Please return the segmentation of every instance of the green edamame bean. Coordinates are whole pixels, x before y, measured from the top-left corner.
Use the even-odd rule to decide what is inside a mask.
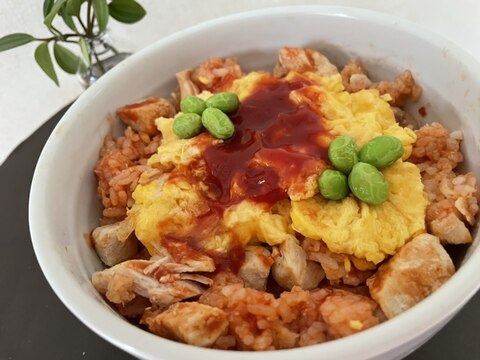
[[[205,101],[200,98],[196,96],[188,96],[184,98],[183,98],[180,103],[180,108],[183,113],[194,113],[200,115],[201,115],[206,108],[206,104]]]
[[[202,120],[200,115],[192,113],[186,113],[188,114],[183,114],[179,116],[174,120],[172,128],[173,132],[181,139],[186,139],[191,138],[199,134],[202,130]]]
[[[328,199],[335,200],[340,200],[347,196],[349,190],[346,175],[339,171],[336,170],[326,169],[319,178],[318,183],[320,194],[324,197]]]
[[[239,100],[238,96],[234,93],[230,92],[224,92],[218,93],[213,95],[207,99],[206,104],[207,108],[216,108],[222,111],[227,114],[233,112],[238,109],[239,105]]]
[[[234,131],[234,125],[231,121],[227,115],[220,110],[216,108],[207,108],[202,115],[202,122],[205,128],[216,138],[221,139],[225,139],[229,138],[233,135]]]
[[[371,140],[361,148],[359,156],[361,162],[368,163],[374,166],[378,169],[382,169],[390,165],[403,156],[404,152],[404,148],[400,140],[393,136],[379,136]]]
[[[351,191],[355,197],[368,204],[375,205],[381,204],[387,200],[389,196],[389,185],[383,174],[372,165],[362,162],[358,162],[353,168],[348,178],[348,183]]]
[[[358,161],[358,150],[354,138],[350,136],[344,135],[346,136],[339,136],[334,139],[330,145],[328,150],[328,154],[330,161],[335,168],[341,171],[346,174],[349,174],[353,167]]]

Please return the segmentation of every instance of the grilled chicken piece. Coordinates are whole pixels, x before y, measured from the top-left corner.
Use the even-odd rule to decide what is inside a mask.
[[[340,73],[342,77],[342,81],[345,88],[348,92],[356,92],[368,88],[372,83],[368,77],[368,74],[359,61],[352,59],[343,68]]]
[[[192,69],[186,69],[177,73],[176,72],[176,76],[180,91],[180,98],[182,99],[187,96],[198,95],[200,92],[198,86],[193,82],[191,77],[192,75]]]
[[[131,258],[138,252],[138,242],[133,234],[128,234],[125,236],[122,232],[122,222],[112,224],[98,227],[92,232],[92,237],[95,250],[102,261],[104,263],[108,266],[113,266]]]
[[[438,236],[443,243],[452,244],[467,244],[472,242],[472,238],[470,232],[467,228],[465,224],[454,214],[456,213],[450,212],[447,216],[440,219],[437,219],[430,222],[430,229],[433,235]]]
[[[313,261],[307,260],[307,256],[305,250],[299,245],[297,240],[293,237],[289,237],[286,241],[281,244],[276,252],[280,252],[274,255],[274,259],[276,256],[272,269],[272,275],[276,282],[282,287],[289,290],[295,285],[299,286],[303,289],[307,290],[315,288],[318,284],[325,276],[325,274],[320,265]]]
[[[117,110],[117,114],[122,121],[133,128],[136,132],[143,132],[149,135],[157,135],[159,132],[155,124],[155,119],[161,117],[170,118],[175,115],[175,109],[171,102],[165,99],[157,97],[150,97],[122,107]]]
[[[307,48],[289,48],[285,47],[280,49],[279,54],[279,63],[285,70],[284,72],[294,71],[300,73],[310,71],[314,72],[322,76],[330,76],[338,74],[338,69],[323,55],[319,52],[315,50]],[[282,74],[282,73],[282,69],[277,66],[274,73],[278,76]]]
[[[192,274],[189,272],[198,271],[204,271],[202,267],[193,267],[172,263],[171,259],[167,257],[161,258],[153,258],[150,260],[132,260],[126,261],[106,270],[95,272],[92,276],[92,283],[98,291],[106,296],[109,301],[116,304],[125,304],[131,301],[139,295],[149,299],[151,303],[161,308],[171,305],[173,303],[200,295],[205,291],[203,284],[210,284],[211,280],[207,277],[197,274]]]
[[[236,58],[210,58],[199,65],[194,71],[192,75],[192,80],[203,90],[207,90],[211,92],[227,91],[234,80],[240,78],[242,75],[242,70]]]
[[[270,251],[261,246],[250,246],[246,248],[244,262],[240,268],[238,273],[239,277],[243,279],[245,286],[259,290],[265,291],[267,281],[273,261]]]
[[[192,345],[206,347],[213,345],[220,335],[226,330],[228,323],[226,315],[224,311],[218,308],[194,302],[172,304],[166,311],[159,313],[146,314],[142,320],[148,327],[150,331],[160,336]]]
[[[428,296],[448,280],[455,272],[454,266],[448,254],[442,246],[438,238],[429,234],[423,234],[416,237],[405,245],[386,263],[380,266],[379,270],[367,282],[371,296],[380,306],[388,319],[392,318],[407,310]]]

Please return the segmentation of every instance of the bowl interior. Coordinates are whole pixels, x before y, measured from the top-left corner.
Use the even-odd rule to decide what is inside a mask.
[[[184,359],[205,352],[212,358],[223,358],[222,352],[194,348],[155,337],[128,324],[107,305],[90,283],[91,273],[103,268],[95,253],[83,236],[99,224],[100,204],[96,195],[96,181],[93,170],[103,138],[113,127],[118,134],[122,126],[112,115],[117,107],[150,95],[168,96],[176,87],[174,74],[182,69],[194,66],[207,58],[217,56],[237,56],[244,70],[262,69],[271,70],[276,61],[278,49],[283,46],[312,47],[324,52],[336,65],[342,65],[353,56],[360,59],[374,80],[390,79],[405,69],[411,69],[417,81],[425,89],[421,100],[408,109],[421,122],[439,121],[452,130],[461,129],[466,137],[462,147],[466,156],[464,167],[480,177],[480,127],[478,102],[480,98],[480,67],[461,51],[449,43],[428,34],[418,27],[383,15],[353,9],[311,7],[295,7],[287,9],[272,9],[237,15],[192,28],[169,37],[124,61],[84,93],[68,112],[53,132],[39,160],[33,182],[30,206],[31,233],[37,256],[48,280],[61,299],[80,319],[101,335],[129,352],[145,358],[158,357]],[[458,307],[462,299],[456,299],[451,309],[439,315],[436,321],[414,309],[395,319],[359,335],[306,349],[276,352],[276,359],[297,352],[304,358],[346,359],[354,353],[359,358],[374,358],[388,350],[410,342],[415,336],[426,333]],[[478,240],[475,229],[476,243],[458,256],[458,264],[469,264],[471,256],[478,255]],[[387,332],[402,328],[397,338],[381,335],[380,326]],[[428,324],[415,328],[414,318],[420,318]],[[468,286],[471,293],[480,281],[478,276]],[[427,110],[427,116],[423,118],[417,112],[423,105]],[[434,301],[435,296],[443,296],[440,291],[425,302]],[[403,352],[391,351],[391,358]],[[260,358],[258,353],[247,356]],[[375,330],[381,338],[373,337]],[[466,297],[467,289],[460,296]]]

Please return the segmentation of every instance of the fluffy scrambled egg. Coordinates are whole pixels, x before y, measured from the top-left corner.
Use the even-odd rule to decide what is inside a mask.
[[[323,117],[326,128],[335,136],[350,135],[355,139],[359,148],[375,137],[382,135],[389,135],[397,137],[402,143],[405,149],[403,160],[407,159],[412,154],[412,145],[416,140],[416,135],[411,129],[401,127],[396,121],[393,113],[387,101],[391,98],[388,94],[381,97],[377,89],[362,90],[355,93],[349,93],[344,90],[340,74],[329,77],[322,77],[311,72],[302,74],[290,73],[287,78],[301,77],[311,81],[314,85],[292,92],[290,98],[298,104],[305,104],[317,110]]]
[[[358,258],[362,258],[375,263],[381,262],[387,254],[391,255],[408,240],[415,235],[425,232],[424,214],[427,203],[422,184],[419,180],[420,174],[418,168],[413,164],[399,160],[393,165],[384,170],[383,173],[390,185],[390,191],[389,200],[379,205],[372,206],[357,200],[351,195],[340,201],[332,201],[319,196],[306,200],[292,202],[292,208],[291,215],[294,229],[307,237],[318,240],[323,240],[332,252],[353,255]]]
[[[145,185],[138,185],[133,194],[134,204],[129,213],[129,217],[134,220],[135,233],[150,253],[155,254],[162,239],[171,236],[181,239],[193,237],[203,249],[219,252],[225,252],[238,242],[244,245],[257,242],[264,242],[270,245],[276,245],[285,241],[289,235],[293,234],[290,218],[290,202],[280,202],[269,210],[260,204],[245,200],[227,209],[221,219],[215,213],[211,214],[209,205],[197,188],[184,178],[167,176],[153,181]]]
[[[319,196],[311,199],[293,202],[291,215],[294,229],[307,237],[324,241],[332,252],[350,255],[376,263],[380,262],[388,255],[393,255],[397,249],[414,236],[425,231],[425,212],[428,202],[421,181],[420,173],[416,166],[400,161],[382,171],[390,186],[389,200],[381,205],[369,205],[357,200],[351,195],[341,201],[331,201]],[[333,135],[349,135],[356,139],[357,146],[361,147],[373,138],[382,135],[391,135],[400,139],[405,149],[403,160],[410,156],[416,136],[412,130],[399,126],[387,101],[389,96],[380,96],[377,90],[362,90],[356,93],[349,93],[344,90],[340,74],[327,78],[310,73],[300,75],[317,84],[291,93],[292,100],[300,104],[305,103],[317,109],[324,117],[326,126]],[[290,73],[290,77],[299,76]]]
[[[381,205],[373,206],[358,201],[351,195],[340,201],[329,201],[318,195],[309,199],[297,201],[282,201],[271,209],[261,204],[246,200],[227,208],[221,216],[209,216],[211,210],[207,201],[201,194],[202,184],[189,181],[183,176],[172,175],[178,170],[199,159],[204,150],[216,141],[205,134],[186,140],[178,139],[172,131],[173,119],[157,119],[157,125],[163,136],[163,140],[156,154],[149,159],[149,165],[166,170],[166,175],[145,185],[138,185],[133,195],[135,202],[128,215],[134,221],[136,235],[153,255],[156,251],[156,246],[165,236],[188,237],[194,233],[200,240],[203,248],[220,252],[227,251],[235,241],[245,245],[250,243],[263,242],[273,245],[282,243],[296,231],[309,238],[324,241],[332,252],[348,255],[360,262],[380,263],[387,255],[392,254],[407,241],[417,234],[425,231],[425,211],[427,202],[419,172],[415,165],[399,160],[383,172],[390,185],[390,199]],[[364,90],[351,94],[344,91],[340,75],[321,77],[312,73],[290,73],[285,81],[300,78],[311,84],[290,93],[290,99],[300,105],[307,105],[323,116],[325,128],[333,135],[352,135],[360,147],[373,138],[380,135],[393,135],[400,139],[405,149],[404,160],[409,157],[416,138],[412,130],[398,126],[387,102],[388,95],[380,96],[377,90]],[[230,90],[244,100],[268,74],[253,72],[234,81]]]

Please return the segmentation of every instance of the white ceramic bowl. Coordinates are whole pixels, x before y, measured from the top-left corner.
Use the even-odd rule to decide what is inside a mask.
[[[145,359],[168,359],[189,360],[193,358],[243,360],[340,359],[398,359],[420,346],[453,317],[480,286],[478,235],[454,277],[426,300],[403,314],[378,326],[353,336],[310,347],[263,353],[228,352],[188,346],[158,337],[131,325],[108,306],[90,283],[91,273],[103,267],[82,236],[96,226],[100,211],[95,189],[96,185],[93,170],[103,138],[111,128],[106,116],[120,106],[152,94],[167,96],[175,86],[174,73],[182,69],[194,66],[209,57],[236,55],[244,69],[272,68],[279,48],[285,46],[306,46],[322,49],[333,61],[342,63],[352,56],[360,57],[373,77],[379,79],[388,78],[406,68],[412,69],[417,81],[424,87],[424,95],[414,112],[423,104],[428,110],[427,123],[438,119],[452,129],[460,128],[465,132],[466,167],[480,175],[479,153],[480,141],[480,66],[468,54],[449,42],[411,23],[388,16],[367,11],[345,8],[308,6],[268,9],[230,16],[205,23],[167,37],[129,58],[103,77],[83,94],[68,111],[52,133],[40,157],[34,176],[30,198],[29,217],[32,240],[40,265],[51,286],[67,307],[91,329],[110,342],[130,353]]]

